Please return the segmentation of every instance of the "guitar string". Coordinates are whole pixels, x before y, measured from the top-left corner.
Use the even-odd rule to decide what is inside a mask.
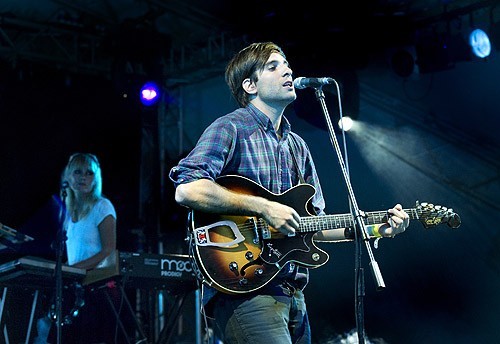
[[[301,217],[300,223],[300,227],[307,227],[305,228],[300,228],[298,232],[308,232],[331,228],[334,223],[334,227],[341,228],[341,226],[348,227],[353,225],[353,220],[351,214],[343,214],[341,215]],[[257,230],[267,229],[268,226],[263,219],[259,218],[256,225],[253,223],[248,223],[240,225],[237,225],[240,231],[249,232],[254,232],[255,227]],[[412,208],[413,209],[403,209],[409,214],[410,219],[429,218],[431,213],[436,212],[435,209],[424,209],[420,211]],[[365,217],[369,222],[371,224],[381,223],[388,214],[386,211],[381,211],[377,212],[368,212]],[[435,217],[439,219],[438,213]],[[312,224],[316,224],[316,226],[311,227]]]
[[[344,225],[352,225],[353,221],[351,215],[347,214],[348,215],[334,215],[332,216],[337,217],[337,221],[331,221],[332,218],[325,216],[325,218],[311,217],[305,217],[301,218],[301,225],[307,226],[311,223],[315,223],[321,220],[322,224],[327,226],[333,222],[338,225],[338,223],[344,223]],[[248,232],[254,233],[255,229],[261,230],[264,228],[268,227],[264,220],[259,218],[256,225],[253,223],[248,223],[242,224],[237,226],[240,231],[245,233]],[[387,214],[387,212],[371,212],[367,214],[366,218],[372,220],[373,223],[377,223],[383,219]],[[414,209],[404,210],[411,213],[410,217],[415,218],[417,212],[418,211]],[[423,211],[421,214],[425,216],[430,211]],[[301,230],[307,232],[312,230],[310,227],[309,229]]]

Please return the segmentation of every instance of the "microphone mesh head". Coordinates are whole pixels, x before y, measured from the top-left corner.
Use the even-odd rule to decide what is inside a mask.
[[[293,81],[294,88],[301,89],[303,89],[307,87],[301,84],[302,79],[304,79],[304,77],[299,77],[297,78]]]

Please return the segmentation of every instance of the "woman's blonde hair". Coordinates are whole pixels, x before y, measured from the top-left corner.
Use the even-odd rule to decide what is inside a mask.
[[[74,170],[79,168],[83,170],[90,169],[94,174],[94,182],[89,197],[85,198],[77,218],[81,219],[87,215],[98,200],[102,198],[102,175],[99,161],[95,155],[87,153],[76,153],[71,155],[65,168],[62,174],[61,185],[67,184],[69,181],[69,177],[73,172]],[[68,214],[74,215],[76,208],[75,199],[76,201],[75,192],[70,188],[69,187],[61,189],[61,198],[62,196],[62,192],[66,191],[65,203]]]

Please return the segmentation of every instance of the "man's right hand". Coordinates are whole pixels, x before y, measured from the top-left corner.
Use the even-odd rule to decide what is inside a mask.
[[[288,206],[281,204],[277,202],[269,201],[265,207],[262,216],[274,230],[278,231],[287,236],[293,236],[299,228],[300,222],[300,215],[292,208]]]

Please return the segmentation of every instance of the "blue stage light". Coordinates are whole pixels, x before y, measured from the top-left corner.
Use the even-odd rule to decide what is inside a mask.
[[[485,58],[489,56],[491,52],[491,43],[487,33],[480,29],[475,29],[470,33],[469,38],[469,43],[471,47],[473,52],[477,57],[481,58]]]
[[[140,99],[143,105],[149,106],[153,105],[157,102],[160,97],[160,89],[156,83],[152,82],[146,82],[140,91]]]

